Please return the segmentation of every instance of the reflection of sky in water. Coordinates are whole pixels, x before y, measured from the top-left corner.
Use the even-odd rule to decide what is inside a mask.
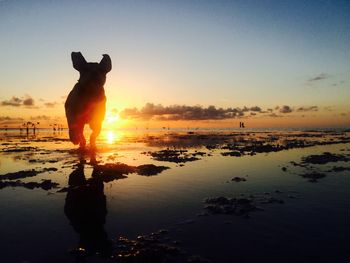
[[[308,225],[310,231],[318,231],[318,223],[310,224],[309,220],[315,220],[322,217],[332,224],[337,224],[337,229],[345,228],[345,222],[336,216],[330,218],[329,213],[340,215],[350,208],[350,196],[348,187],[350,178],[347,172],[330,174],[316,183],[311,183],[292,172],[300,169],[291,167],[289,161],[299,161],[302,156],[313,154],[320,154],[325,151],[340,153],[340,149],[350,149],[350,144],[342,144],[328,145],[238,157],[223,157],[220,150],[210,151],[194,137],[193,141],[165,133],[158,137],[155,133],[141,134],[108,131],[100,136],[98,143],[100,147],[95,158],[103,163],[120,162],[130,165],[151,164],[168,166],[172,168],[152,177],[129,174],[128,178],[114,181],[104,184],[104,193],[107,199],[107,215],[105,228],[110,236],[126,235],[135,237],[140,233],[148,233],[161,228],[170,228],[182,221],[191,220],[199,220],[196,214],[203,212],[203,199],[212,196],[236,196],[267,192],[282,191],[285,204],[266,207],[266,211],[254,213],[249,224],[253,229],[266,227],[272,236],[281,227],[300,229],[292,235],[302,235],[300,231],[306,231],[301,225]],[[60,184],[60,188],[46,191],[40,189],[6,188],[0,190],[0,210],[5,212],[0,219],[3,234],[7,241],[0,244],[6,252],[20,238],[18,248],[34,258],[41,254],[26,247],[30,241],[33,246],[44,247],[50,253],[63,260],[72,260],[65,251],[76,244],[76,234],[70,227],[63,213],[63,206],[67,193],[55,193],[58,189],[67,186],[68,176],[73,172],[72,165],[78,163],[79,155],[74,151],[75,147],[68,141],[54,140],[46,134],[40,134],[26,146],[25,138],[11,138],[3,141],[22,147],[27,146],[38,147],[36,152],[1,153],[0,174],[30,169],[42,169],[46,167],[55,167],[59,170],[55,172],[45,172],[31,178],[24,178],[26,182],[50,179]],[[190,147],[188,151],[201,150],[211,152],[213,156],[202,156],[199,161],[188,162],[182,167],[175,163],[157,161],[141,152],[158,150],[173,146]],[[239,228],[246,229],[246,221],[233,217],[226,218],[236,224]],[[85,164],[85,178],[91,178],[92,166]],[[235,183],[230,180],[235,176],[247,178],[246,182]],[[192,231],[203,231],[198,228],[204,221],[200,221]],[[288,173],[281,170],[281,166],[288,166]],[[308,214],[311,219],[300,217],[300,214]],[[193,227],[184,225],[183,228],[189,230]],[[67,135],[63,134],[54,138],[62,138]],[[36,236],[35,240],[27,239],[31,236]],[[324,166],[332,168],[332,163]],[[337,163],[337,165],[346,165],[346,163]],[[265,135],[257,133],[256,137]],[[323,236],[329,238],[331,233]],[[86,154],[86,162],[90,161]],[[20,256],[16,259],[26,259]]]

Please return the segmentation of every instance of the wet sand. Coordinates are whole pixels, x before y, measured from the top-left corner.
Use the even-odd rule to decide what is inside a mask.
[[[146,132],[106,131],[98,138],[96,151],[79,150],[68,141],[66,132],[55,133],[44,131],[27,135],[12,131],[0,133],[0,220],[1,238],[0,249],[2,262],[256,262],[350,262],[349,246],[350,238],[350,132],[340,131],[212,131]]]

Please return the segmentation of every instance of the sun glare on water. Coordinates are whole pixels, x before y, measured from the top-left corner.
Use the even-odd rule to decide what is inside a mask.
[[[107,142],[108,144],[112,144],[116,141],[117,137],[115,133],[112,131],[108,131],[107,136]]]
[[[107,140],[108,144],[112,144],[115,140],[115,135],[113,131],[109,131],[107,134]]]

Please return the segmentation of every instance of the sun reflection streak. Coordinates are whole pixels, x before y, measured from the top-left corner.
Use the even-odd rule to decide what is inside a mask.
[[[122,134],[121,132],[117,132],[113,130],[108,130],[104,133],[103,140],[104,140],[106,144],[113,144],[117,142],[122,140]]]
[[[108,131],[107,136],[107,140],[108,144],[113,144],[115,142],[116,138],[116,136],[114,132],[112,131]]]

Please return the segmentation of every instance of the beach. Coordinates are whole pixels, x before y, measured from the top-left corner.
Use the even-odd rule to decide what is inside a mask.
[[[27,134],[16,131],[2,131],[0,145],[0,193],[1,258],[1,262],[237,262],[347,262],[350,258],[348,247],[350,240],[349,222],[350,218],[350,133],[346,131],[259,131],[233,130],[217,131],[213,130],[173,131],[104,131],[98,139],[96,152],[89,149],[81,150],[69,142],[66,131],[55,132],[46,130]]]

